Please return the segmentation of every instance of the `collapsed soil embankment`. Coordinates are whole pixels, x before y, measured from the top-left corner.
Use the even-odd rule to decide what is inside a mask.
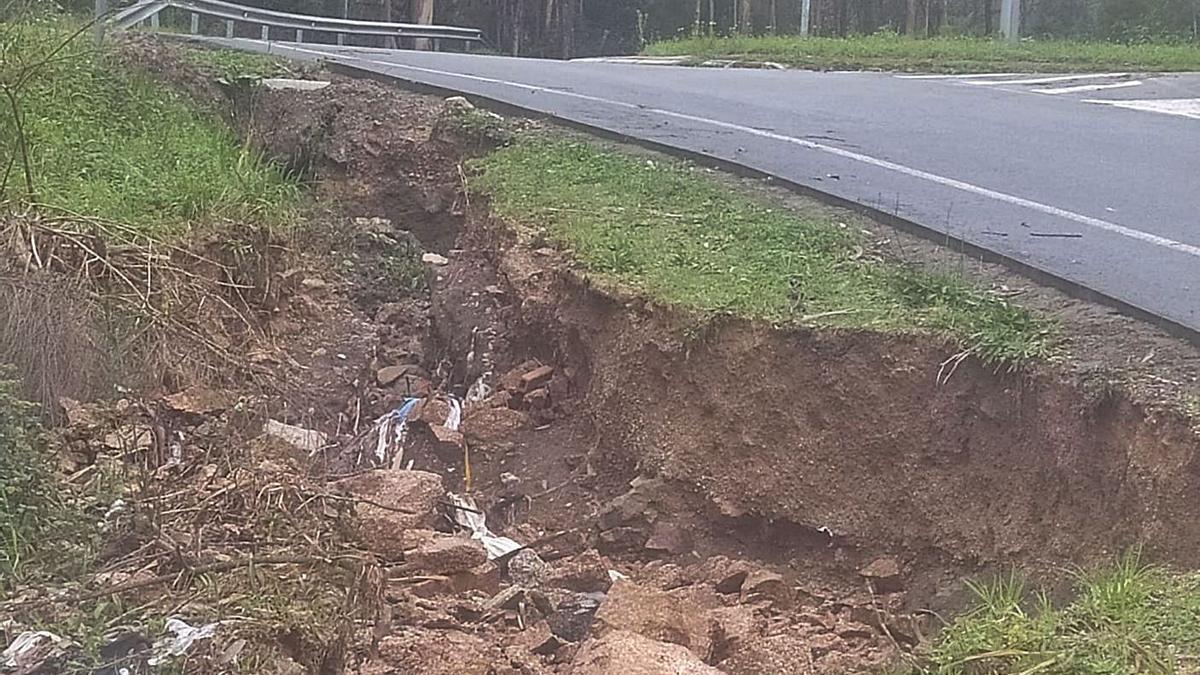
[[[110,596],[114,578],[165,583],[220,559],[246,565],[246,576],[213,585],[205,622],[228,610],[258,617],[247,637],[273,645],[262,658],[316,672],[605,673],[659,665],[667,672],[863,672],[927,644],[934,621],[922,608],[959,609],[965,575],[1010,563],[1039,573],[1092,560],[1140,542],[1160,558],[1196,564],[1194,436],[1184,416],[1145,408],[1113,390],[1099,396],[1049,365],[997,373],[942,339],[861,331],[789,328],[729,317],[701,317],[598,283],[567,255],[491,216],[486,198],[470,191],[464,153],[481,142],[451,120],[446,103],[373,83],[336,80],[326,89],[256,91],[242,130],[249,141],[311,180],[320,226],[263,247],[279,254],[255,285],[276,293],[254,303],[256,321],[225,349],[244,370],[216,372],[213,380],[239,393],[212,407],[175,392],[128,420],[128,406],[113,406],[118,430],[159,432],[136,505],[90,594]],[[482,546],[462,534],[448,493],[472,492],[491,529],[529,547],[508,558],[488,560]],[[423,400],[397,455],[372,469],[378,421],[414,398]],[[312,594],[310,626],[296,619],[300,606],[243,607],[257,597],[298,597],[299,587]],[[72,425],[73,446],[92,450],[112,425],[106,418]],[[270,588],[255,584],[254,554],[275,555],[287,569]],[[194,654],[196,664],[222,662],[224,646]],[[119,456],[148,461],[139,440]],[[462,402],[461,432],[451,428],[453,401]],[[292,438],[259,437],[266,421]],[[31,604],[54,606],[48,593]]]

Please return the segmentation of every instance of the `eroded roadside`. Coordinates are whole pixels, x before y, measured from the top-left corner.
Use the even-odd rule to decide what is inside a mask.
[[[186,652],[184,671],[417,673],[858,672],[895,665],[926,646],[943,616],[965,606],[963,579],[1014,564],[1046,578],[1141,543],[1158,559],[1197,564],[1195,439],[1189,417],[1167,396],[1147,398],[1118,384],[1096,388],[1092,368],[1031,363],[1010,372],[966,356],[949,377],[938,377],[963,349],[943,339],[851,329],[784,327],[728,316],[701,317],[604,283],[524,224],[495,219],[462,162],[504,140],[507,128],[462,123],[462,105],[370,83],[336,79],[314,92],[255,89],[238,123],[249,140],[312,181],[317,226],[239,247],[214,242],[207,255],[236,270],[253,321],[208,317],[224,329],[222,367],[180,371],[121,401],[67,404],[62,473],[81,481],[115,463],[130,483],[123,507],[105,515],[107,549],[77,586],[26,588],[9,607],[13,630],[98,611],[107,630],[130,617],[179,615],[196,625],[218,622],[216,633]],[[1137,352],[1117,363],[1144,380],[1193,378],[1190,350],[1139,326],[1154,355]],[[134,42],[129,48],[219,109],[229,100],[167,46]],[[486,515],[488,528],[523,547],[495,557],[463,533],[464,514]],[[931,250],[846,214],[848,222],[874,232],[877,250],[934,256]],[[145,661],[149,627],[124,632],[113,658]],[[1072,313],[1123,327],[1131,325],[1080,306]],[[1165,375],[1154,366],[1173,353],[1182,365]],[[375,423],[416,401],[381,434]],[[1080,344],[1067,318],[1067,352]],[[1022,298],[1051,297],[1029,288]]]

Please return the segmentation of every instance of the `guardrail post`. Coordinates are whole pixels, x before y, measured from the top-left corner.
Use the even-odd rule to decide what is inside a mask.
[[[94,9],[94,18],[93,35],[96,46],[99,46],[103,41],[105,29],[105,23],[102,19],[108,12],[108,0],[95,0]]]
[[[152,29],[157,30],[159,29],[161,24],[160,19],[160,12],[156,12],[150,16],[150,25]]]
[[[345,42],[345,34],[339,31],[336,36],[337,40],[337,46],[344,46]]]
[[[225,38],[233,38],[234,34],[234,21],[230,20],[225,20]]]
[[[190,33],[194,35],[199,33],[199,22],[200,18],[199,14],[193,12],[190,16]]]
[[[296,29],[295,36],[295,43],[303,43],[303,29]]]

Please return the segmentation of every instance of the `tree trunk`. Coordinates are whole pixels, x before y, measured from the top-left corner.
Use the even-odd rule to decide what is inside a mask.
[[[990,36],[994,33],[993,16],[993,0],[982,0],[983,13],[984,17],[984,25],[985,35]]]
[[[738,0],[739,30],[743,33],[748,35],[753,32],[752,11],[752,0]]]
[[[915,35],[917,18],[917,4],[918,0],[907,0],[905,24],[905,34],[910,36]]]
[[[411,0],[411,19],[414,23],[424,25],[429,25],[433,24],[434,11],[434,0]],[[427,38],[416,38],[414,41],[414,48],[418,50],[431,50],[431,40]]]
[[[770,5],[769,32],[772,34],[776,33],[778,24],[778,13],[777,0],[770,0]]]

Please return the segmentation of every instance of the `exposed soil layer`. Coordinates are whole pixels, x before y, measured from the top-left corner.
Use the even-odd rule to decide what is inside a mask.
[[[926,641],[934,627],[921,609],[961,608],[964,576],[1012,563],[1044,574],[1106,556],[1138,542],[1161,559],[1200,565],[1196,437],[1184,415],[1138,403],[1117,388],[1090,389],[1086,379],[1051,365],[998,374],[937,339],[863,332],[787,329],[730,318],[701,319],[598,284],[559,252],[537,247],[519,224],[496,222],[479,196],[466,194],[461,149],[473,144],[444,123],[444,102],[374,83],[337,80],[325,90],[261,92],[244,132],[270,154],[310,177],[325,226],[296,241],[285,293],[264,325],[274,347],[251,356],[282,379],[284,394],[264,399],[261,414],[328,434],[307,471],[330,495],[353,504],[358,546],[382,576],[372,624],[340,638],[335,658],[306,659],[309,672],[474,673],[862,672],[888,663]],[[450,533],[442,502],[445,492],[471,492],[492,529],[529,547],[507,558],[484,563],[478,545]],[[401,462],[368,471],[370,423],[414,396],[423,399]],[[439,393],[465,398],[460,436],[448,433]],[[413,257],[408,232],[432,255],[415,275],[400,263]],[[486,394],[467,396],[482,381]]]

